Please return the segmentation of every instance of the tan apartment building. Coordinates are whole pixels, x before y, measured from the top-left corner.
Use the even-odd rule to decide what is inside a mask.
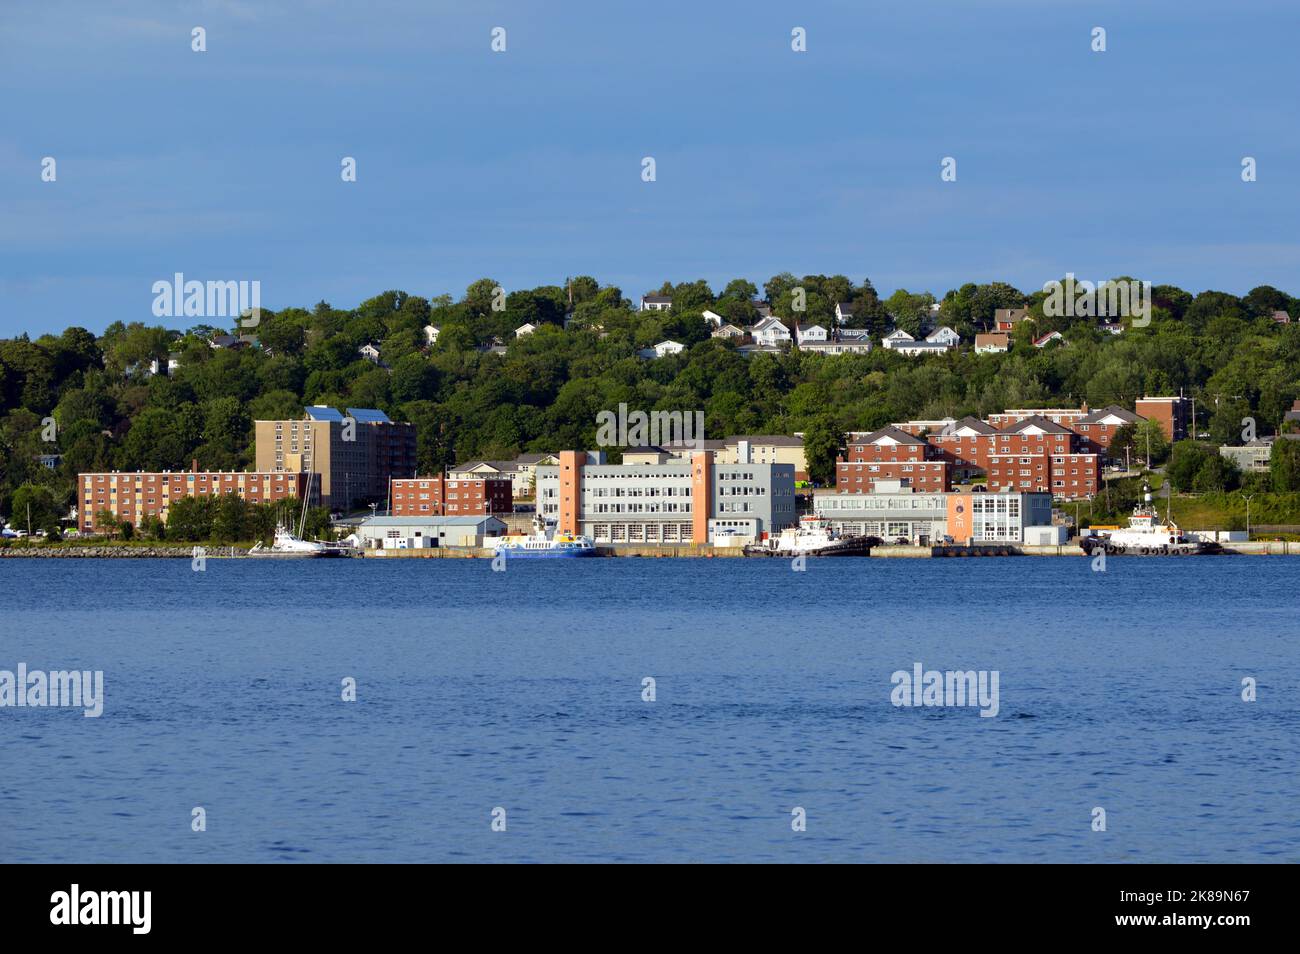
[[[278,473],[315,473],[322,504],[338,509],[346,509],[360,501],[385,500],[392,477],[413,477],[416,470],[416,437],[414,424],[390,421],[382,411],[348,408],[346,417],[333,407],[310,406],[300,420],[255,421],[255,466],[258,471]]]

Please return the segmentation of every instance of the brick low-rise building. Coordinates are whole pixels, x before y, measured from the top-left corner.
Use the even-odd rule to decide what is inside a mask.
[[[95,522],[102,511],[109,511],[117,521],[138,527],[143,516],[157,516],[165,521],[169,504],[176,499],[189,496],[200,497],[233,494],[250,503],[270,503],[290,498],[300,499],[307,485],[307,474],[275,472],[202,472],[196,468],[190,471],[83,473],[79,475],[77,504],[79,529],[83,532],[96,532]],[[319,496],[313,486],[311,504],[319,503]]]
[[[1184,440],[1188,437],[1188,400],[1181,397],[1144,397],[1137,400],[1135,404],[1136,414],[1144,418],[1157,420],[1167,439],[1173,442]]]
[[[428,477],[406,478],[393,478],[390,483],[391,515],[397,517],[451,517],[492,515],[513,512],[512,479],[508,477],[459,479],[438,475]]]
[[[846,445],[846,455],[836,463],[836,491],[842,493],[867,493],[880,481],[901,481],[916,489],[942,493],[951,489],[950,465],[935,447],[922,437],[891,425],[870,433],[849,433]]]
[[[846,458],[837,462],[836,488],[839,493],[868,493],[876,481],[901,480],[917,490],[950,491],[954,480],[986,480],[990,489],[1049,493],[1074,499],[1098,492],[1102,459],[1095,444],[1069,427],[1034,413],[1023,416],[1013,411],[991,417],[989,423],[970,416],[958,421],[907,422],[864,435],[850,432],[846,442]],[[1097,415],[1097,437],[1109,443],[1118,417],[1109,409]],[[1088,420],[1088,413],[1056,412],[1071,420]],[[1001,429],[993,425],[993,419],[1007,422]]]

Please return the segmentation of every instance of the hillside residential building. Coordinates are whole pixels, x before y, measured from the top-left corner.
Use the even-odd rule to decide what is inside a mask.
[[[854,318],[854,311],[851,303],[843,302],[838,302],[835,307],[835,315],[837,324],[842,325],[846,325]]]
[[[648,359],[655,359],[664,357],[670,355],[680,354],[684,349],[684,345],[675,341],[665,340],[649,348],[642,349],[637,353],[642,357]]]
[[[711,333],[711,337],[725,339],[742,339],[746,337],[746,333],[742,328],[726,322]]]
[[[1006,353],[1010,348],[1010,335],[1004,332],[993,332],[991,333],[976,333],[974,348],[975,353]]]
[[[813,325],[805,328],[796,326],[799,346],[803,348],[806,344],[826,342],[828,339],[828,330],[819,325]]]
[[[925,337],[927,342],[939,344],[949,348],[955,347],[959,345],[962,339],[953,329],[947,326],[942,326],[937,328]]]
[[[994,326],[996,331],[1009,333],[1013,331],[1016,325],[1022,321],[1032,320],[1027,309],[1019,308],[1015,309],[995,309]]]
[[[416,436],[414,424],[391,421],[381,410],[348,408],[346,417],[335,408],[318,405],[307,407],[302,420],[255,421],[255,470],[270,473],[314,473],[323,505],[344,510],[361,501],[381,501],[387,498],[390,477],[414,475],[416,468]]]
[[[944,326],[935,330],[923,340],[917,340],[903,329],[896,329],[882,339],[882,347],[909,356],[925,354],[945,353],[958,345],[961,340],[959,335],[950,328]]]
[[[1257,439],[1239,447],[1224,445],[1219,448],[1219,456],[1231,460],[1242,473],[1269,473],[1269,462],[1273,457],[1273,437]]]
[[[200,497],[233,494],[250,503],[271,503],[289,498],[300,499],[306,488],[306,475],[301,473],[265,472],[200,472],[196,463],[192,471],[160,472],[103,472],[78,474],[77,503],[78,525],[81,532],[97,533],[95,522],[102,511],[109,511],[118,522],[130,523],[138,528],[142,517],[155,515],[166,522],[169,504],[182,497]],[[313,485],[311,505],[320,503],[317,491]]]
[[[777,347],[788,345],[791,341],[791,336],[789,331],[780,319],[773,317],[767,317],[759,320],[750,330],[750,334],[755,344],[764,347]]]
[[[1051,331],[1033,340],[1033,343],[1036,348],[1042,348],[1053,342],[1066,343],[1062,334],[1058,331]]]
[[[648,295],[643,295],[640,300],[640,311],[666,311],[670,309],[672,304],[672,299],[671,295],[653,294]]]
[[[466,479],[453,479],[440,475],[425,477],[392,479],[390,488],[391,516],[476,516],[513,512],[513,481],[507,477],[490,477]]]
[[[703,318],[716,329],[721,327],[727,323],[722,316],[711,310],[705,309],[702,314]]]
[[[563,532],[586,534],[598,543],[657,544],[707,544],[710,540],[710,521],[724,521],[727,528],[755,538],[766,532],[774,532],[795,524],[794,467],[788,464],[718,463],[710,450],[695,452],[690,459],[641,464],[591,464],[585,451],[561,451],[559,466],[537,468],[537,512]]]
[[[435,345],[440,334],[440,328],[431,324],[423,327],[423,331],[427,347]]]
[[[843,354],[862,354],[869,353],[873,346],[868,332],[852,329],[843,329],[833,333],[827,341],[821,342],[811,342],[800,344],[801,349],[809,352],[834,355]]]
[[[1242,473],[1267,473],[1270,468],[1271,455],[1274,439],[1270,437],[1251,441],[1241,446],[1224,445],[1219,447],[1219,452],[1222,457],[1233,461]]]

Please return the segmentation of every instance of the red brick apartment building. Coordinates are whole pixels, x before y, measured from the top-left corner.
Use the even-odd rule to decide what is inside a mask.
[[[513,512],[513,480],[508,477],[497,478],[451,479],[441,475],[427,477],[407,478],[393,478],[390,482],[391,515],[396,516],[477,516]]]
[[[1107,453],[1115,432],[1125,425],[1137,423],[1142,417],[1117,405],[1111,405],[1098,410],[1090,410],[1085,402],[1079,409],[1016,409],[988,415],[988,423],[999,429],[1005,428],[1031,417],[1041,417],[1074,431],[1083,440],[1076,448],[1081,453]]]
[[[142,517],[154,515],[164,519],[169,503],[181,497],[234,494],[251,503],[272,502],[292,497],[300,499],[308,476],[303,473],[235,472],[200,472],[196,468],[188,472],[80,473],[77,504],[79,529],[83,532],[95,532],[95,516],[102,511],[109,511],[117,521],[130,523],[138,527]],[[319,495],[313,487],[313,504]]]
[[[843,493],[869,492],[877,479],[902,479],[919,491],[950,491],[953,478],[969,479],[982,476],[991,491],[1004,490],[1047,492],[1066,498],[1085,497],[1098,491],[1102,459],[1088,440],[1066,427],[1034,414],[1001,429],[969,416],[958,422],[945,422],[939,430],[930,434],[929,428],[918,428],[925,436],[910,433],[904,428],[921,423],[915,421],[901,427],[890,426],[869,434],[849,433],[846,458],[837,462],[837,490]]]
[[[837,490],[842,493],[869,493],[878,480],[897,480],[905,482],[917,491],[944,492],[951,490],[950,466],[926,440],[895,427],[889,426],[871,433],[849,433],[846,457],[837,461],[836,480]]]

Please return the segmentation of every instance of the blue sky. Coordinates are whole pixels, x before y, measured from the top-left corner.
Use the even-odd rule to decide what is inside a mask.
[[[869,277],[883,294],[899,287],[941,293],[965,281],[1007,280],[1029,290],[1069,271],[1089,280],[1119,275],[1239,293],[1266,282],[1300,295],[1299,4],[1286,0],[1238,0],[1232,3],[1041,0],[912,0],[908,2],[448,2],[416,0],[242,2],[5,0],[0,15],[0,335],[153,320],[151,284],[181,271],[190,279],[261,281],[264,307],[309,306],[323,298],[342,308],[391,287],[428,297],[490,275],[511,290],[589,273],[634,297],[668,280],[763,280],[782,270]],[[340,181],[341,157],[357,158],[358,182]],[[1258,182],[1241,182],[1241,157],[1257,158]],[[208,52],[190,51],[191,27],[206,28]],[[957,182],[940,182],[942,157],[957,158]],[[1092,27],[1107,29],[1107,53],[1090,51]],[[507,52],[492,53],[490,30],[507,28]],[[40,181],[42,157],[57,159],[57,182]],[[807,53],[789,49],[794,26],[807,29]],[[641,157],[656,158],[657,182],[641,181]]]

